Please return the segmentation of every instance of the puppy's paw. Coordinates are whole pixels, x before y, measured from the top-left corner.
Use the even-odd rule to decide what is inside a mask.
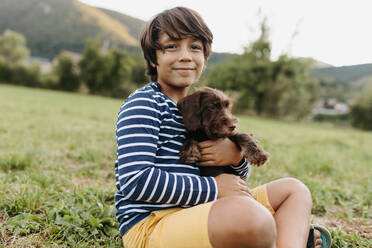
[[[258,166],[258,167],[263,165],[268,162],[270,158],[270,154],[264,151],[261,151],[254,154],[249,154],[251,155],[247,156],[247,160],[251,165]]]

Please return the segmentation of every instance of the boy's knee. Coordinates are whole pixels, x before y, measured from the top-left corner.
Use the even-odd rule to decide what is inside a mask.
[[[270,212],[264,207],[253,199],[245,197],[237,197],[226,197],[225,201],[223,204],[222,208],[224,212],[221,217],[220,225],[224,226],[223,232],[232,238],[239,240],[239,243],[244,247],[253,245],[259,247],[272,247],[276,239],[276,228],[274,219]]]
[[[291,189],[292,193],[292,194],[296,194],[299,195],[304,203],[305,203],[311,206],[312,204],[312,200],[311,193],[307,186],[302,182],[299,180],[295,178],[286,178],[288,185],[289,183],[289,188]]]
[[[258,247],[272,247],[272,244],[275,243],[276,235],[276,227],[274,219],[271,213],[264,207],[253,199],[248,199],[254,202],[247,202],[248,198],[241,198],[235,200],[234,204],[238,205],[236,214],[234,216],[234,223],[236,223],[233,228],[233,232],[246,244],[254,244]]]

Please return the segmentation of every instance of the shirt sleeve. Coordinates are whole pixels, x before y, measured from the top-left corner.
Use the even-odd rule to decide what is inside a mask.
[[[251,165],[250,165],[245,157],[243,157],[243,158],[238,166],[229,166],[234,169],[244,181],[247,181],[250,175],[251,171]]]
[[[117,186],[119,190],[124,195],[124,199],[154,203],[165,204],[170,204],[180,206],[189,206],[216,200],[218,192],[216,182],[213,177],[207,177],[182,175],[165,171],[155,166],[155,161],[156,155],[162,116],[162,111],[156,100],[150,97],[137,97],[126,102],[122,107],[118,115],[118,119],[116,125],[117,151],[117,158],[115,170]]]

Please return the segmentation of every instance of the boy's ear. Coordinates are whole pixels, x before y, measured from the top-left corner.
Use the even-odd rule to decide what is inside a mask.
[[[197,129],[201,127],[201,108],[202,106],[200,105],[201,101],[200,102],[201,94],[203,92],[196,92],[178,101],[177,106],[181,113],[183,118],[183,122],[185,126],[188,131],[196,131]]]

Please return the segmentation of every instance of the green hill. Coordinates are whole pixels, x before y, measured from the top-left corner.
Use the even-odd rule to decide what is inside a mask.
[[[321,78],[325,78],[332,79],[339,82],[344,83],[355,81],[366,76],[371,75],[372,75],[372,63],[368,64],[364,64],[348,66],[335,67],[321,68],[314,70],[314,75]]]
[[[68,50],[76,52],[82,52],[86,39],[91,38],[99,38],[112,46],[121,46],[130,49],[138,49],[138,36],[144,23],[143,21],[116,12],[89,6],[75,0],[2,0],[0,3],[0,33],[8,29],[24,34],[27,40],[27,45],[31,50],[32,56],[46,57],[51,58],[57,55],[63,50]]]
[[[313,69],[313,75],[320,81],[320,86],[324,89],[322,90],[323,94],[322,97],[327,98],[335,98],[344,101],[354,98],[355,94],[360,91],[368,85],[372,83],[372,63],[368,64],[364,64],[349,66],[333,67]]]

